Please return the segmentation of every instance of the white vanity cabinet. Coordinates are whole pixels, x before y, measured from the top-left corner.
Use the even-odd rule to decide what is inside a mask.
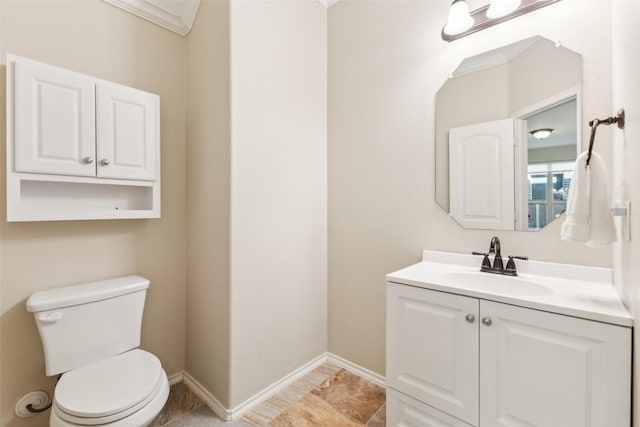
[[[387,422],[389,426],[408,425],[430,427],[452,426],[507,427],[585,427],[589,426],[630,427],[631,359],[631,328],[542,311],[494,301],[389,282],[387,293],[387,384],[389,388]]]
[[[7,220],[12,221],[129,218],[151,218],[160,216],[160,101],[157,95],[71,71],[12,55],[7,56]]]

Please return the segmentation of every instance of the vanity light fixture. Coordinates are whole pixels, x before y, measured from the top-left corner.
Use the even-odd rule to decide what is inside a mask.
[[[511,13],[517,9],[521,5],[521,0],[491,0],[489,7],[486,12],[486,17],[493,19],[502,17],[507,15]]]
[[[463,33],[466,31],[474,24],[474,20],[470,15],[468,6],[465,0],[454,0],[449,11],[448,21],[446,25],[443,29],[443,34],[454,35]]]
[[[450,42],[465,36],[538,9],[561,0],[491,0],[489,4],[469,13],[468,6],[464,0],[454,0],[450,8],[448,21],[441,33],[443,40]]]
[[[539,140],[543,140],[549,137],[554,130],[555,129],[547,128],[540,128],[542,129],[537,129],[530,132],[532,136]]]

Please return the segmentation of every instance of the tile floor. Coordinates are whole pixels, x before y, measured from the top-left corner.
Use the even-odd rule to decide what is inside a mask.
[[[150,427],[257,427],[261,426],[280,427],[319,427],[323,426],[338,427],[385,427],[385,393],[384,389],[348,371],[330,363],[325,363],[256,407],[236,422],[223,422],[187,387],[181,383],[173,386],[167,404]]]

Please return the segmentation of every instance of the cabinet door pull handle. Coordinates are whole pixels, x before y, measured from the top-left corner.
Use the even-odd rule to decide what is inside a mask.
[[[492,321],[490,317],[486,317],[482,318],[482,324],[486,326],[491,326],[492,322]]]
[[[104,166],[108,166],[110,163],[111,162],[107,159],[102,159],[101,161],[101,165]]]
[[[89,164],[93,163],[94,159],[91,157],[85,157],[83,160],[85,164]]]
[[[465,320],[469,323],[474,323],[475,320],[475,316],[472,314],[468,314],[465,316]]]

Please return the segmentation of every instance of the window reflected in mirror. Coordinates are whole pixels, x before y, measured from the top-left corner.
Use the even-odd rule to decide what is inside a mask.
[[[537,231],[545,227],[549,221],[557,218],[565,212],[569,187],[573,171],[574,162],[552,162],[550,163],[537,163],[529,164],[527,177],[528,191],[527,209],[528,213],[528,231]]]

